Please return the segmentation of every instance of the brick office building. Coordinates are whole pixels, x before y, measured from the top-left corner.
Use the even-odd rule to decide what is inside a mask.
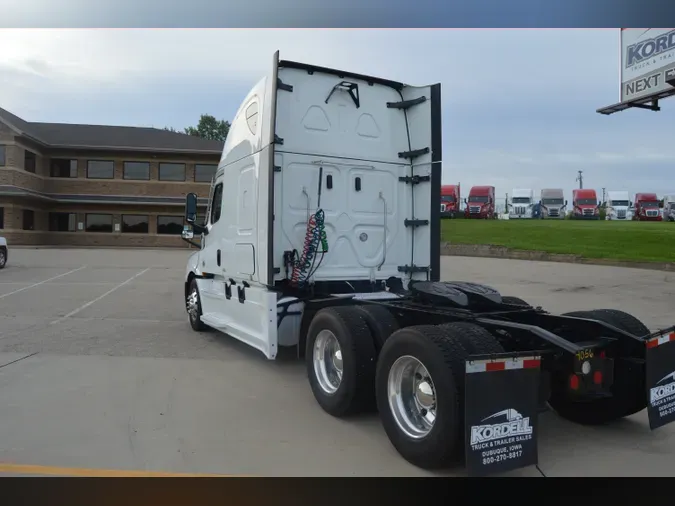
[[[187,193],[194,192],[201,198],[204,208],[208,197],[209,185],[221,155],[223,143],[152,128],[63,124],[28,122],[0,108],[0,233],[12,245],[37,245],[187,247],[179,237],[183,226],[184,197]]]

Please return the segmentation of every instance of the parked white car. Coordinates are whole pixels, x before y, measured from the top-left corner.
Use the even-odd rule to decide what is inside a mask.
[[[0,269],[4,268],[6,264],[8,257],[8,248],[6,239],[4,237],[0,236]]]

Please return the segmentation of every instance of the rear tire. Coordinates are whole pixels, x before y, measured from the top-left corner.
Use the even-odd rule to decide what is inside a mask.
[[[412,464],[425,469],[439,468],[460,460],[463,456],[464,418],[463,412],[464,384],[464,360],[467,354],[457,338],[458,330],[428,325],[420,325],[401,329],[391,335],[381,350],[376,370],[376,388],[377,404],[384,429],[391,443],[402,457]],[[425,375],[414,376],[403,374],[405,364],[418,364]],[[406,415],[405,412],[416,412],[418,415]],[[428,406],[429,410],[424,414],[423,406]],[[434,414],[433,422],[427,417]],[[411,423],[410,419],[415,419],[417,423]]]
[[[1,269],[5,268],[7,260],[7,249],[4,247],[0,247],[0,269]]]
[[[305,359],[310,386],[316,400],[323,410],[335,417],[343,417],[372,409],[375,405],[375,372],[376,352],[372,336],[362,312],[354,307],[335,307],[320,309],[313,318],[309,326],[306,344]]]
[[[649,329],[638,319],[630,314],[620,310],[612,309],[596,309],[589,312],[594,314],[595,319],[600,320],[615,326],[620,329],[640,337],[644,337],[650,333]]]
[[[385,342],[390,336],[393,333],[399,329],[399,325],[397,320],[393,314],[385,307],[372,304],[355,306],[364,318],[372,335],[377,353],[381,350]]]
[[[467,353],[469,355],[496,354],[505,352],[504,348],[490,332],[476,324],[464,322],[454,322],[438,326],[458,341]]]
[[[645,364],[620,359],[630,357],[618,357],[614,363],[614,382],[611,388],[612,397],[587,401],[576,401],[572,399],[567,390],[567,378],[554,377],[552,382],[551,395],[549,402],[550,406],[562,417],[573,422],[586,425],[600,425],[635,414],[646,408],[648,402],[645,381]],[[568,316],[593,319],[605,322],[627,332],[640,336],[648,334],[649,330],[636,318],[629,314],[622,311],[610,309],[599,309],[588,311],[577,311],[564,314],[563,316]]]

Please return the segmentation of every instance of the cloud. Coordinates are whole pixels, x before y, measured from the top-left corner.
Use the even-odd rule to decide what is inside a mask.
[[[564,187],[570,197],[578,170],[583,170],[586,184],[590,187],[675,193],[675,172],[671,168],[675,159],[671,130],[675,99],[663,101],[661,113],[633,109],[608,117],[595,113],[596,108],[619,101],[618,30],[375,30],[115,29],[88,29],[0,30],[0,105],[30,120],[184,127],[195,123],[201,112],[231,119],[249,88],[270,69],[272,54],[279,49],[282,57],[421,85],[442,82],[443,93],[444,182],[461,182],[464,189],[476,184],[495,184],[500,195],[516,187]]]

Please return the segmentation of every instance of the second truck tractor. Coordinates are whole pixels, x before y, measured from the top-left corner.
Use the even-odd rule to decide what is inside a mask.
[[[567,201],[564,198],[564,194],[562,189],[542,189],[540,194],[541,214],[541,219],[564,219],[567,205]]]
[[[596,191],[592,189],[575,189],[573,192],[573,219],[599,219],[599,206]]]
[[[465,209],[465,218],[484,219],[493,219],[495,216],[495,186],[473,186],[470,190]]]

